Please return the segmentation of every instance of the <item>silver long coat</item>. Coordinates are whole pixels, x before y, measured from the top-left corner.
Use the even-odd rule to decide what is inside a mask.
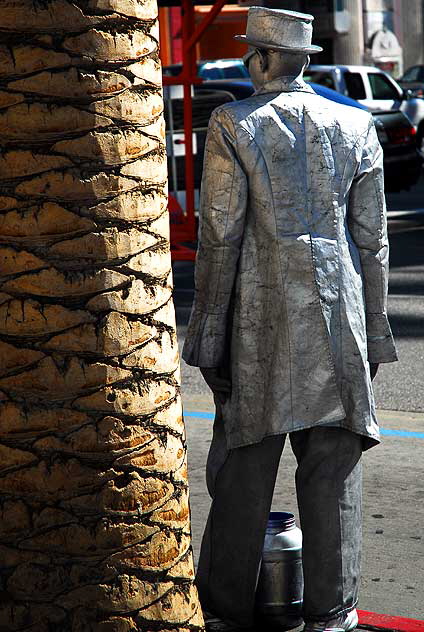
[[[364,446],[369,447],[380,440],[368,363],[396,361],[396,352],[387,316],[388,247],[381,150],[370,113],[329,101],[318,95],[303,80],[290,83],[283,78],[269,83],[251,98],[220,107],[212,114],[207,137],[201,197],[199,246],[195,273],[196,293],[182,357],[191,365],[205,367],[231,366],[232,392],[223,409],[229,449],[255,443],[268,436],[325,424],[338,425],[365,436]]]

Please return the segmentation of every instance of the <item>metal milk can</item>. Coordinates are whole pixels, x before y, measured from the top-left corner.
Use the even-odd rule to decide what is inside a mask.
[[[294,514],[285,512],[271,512],[266,531],[262,560],[256,595],[256,613],[258,621],[284,629],[294,628],[302,624],[301,614],[303,598],[302,543],[302,531],[296,526]]]

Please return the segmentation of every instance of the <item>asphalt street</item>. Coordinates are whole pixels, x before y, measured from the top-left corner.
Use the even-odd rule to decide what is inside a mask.
[[[424,411],[424,390],[423,386],[424,366],[424,178],[421,178],[420,183],[408,192],[388,195],[387,200],[389,224],[390,253],[389,300],[388,309],[389,317],[398,348],[399,362],[392,364],[382,365],[376,379],[374,388],[378,407],[384,409],[408,411]]]

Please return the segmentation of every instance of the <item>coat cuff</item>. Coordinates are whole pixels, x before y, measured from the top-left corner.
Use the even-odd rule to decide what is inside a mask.
[[[188,365],[208,368],[224,366],[228,355],[226,329],[226,319],[224,314],[212,314],[194,311],[191,316],[186,338],[183,348],[182,356]]]
[[[396,361],[398,359],[395,345],[389,322],[386,313],[373,313],[367,315],[367,335],[368,361],[371,363],[387,363]]]

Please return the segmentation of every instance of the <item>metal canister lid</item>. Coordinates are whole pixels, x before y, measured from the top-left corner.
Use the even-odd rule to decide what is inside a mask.
[[[277,529],[280,531],[285,531],[294,528],[296,524],[294,514],[289,512],[270,512],[268,523],[268,528],[273,530]]]

